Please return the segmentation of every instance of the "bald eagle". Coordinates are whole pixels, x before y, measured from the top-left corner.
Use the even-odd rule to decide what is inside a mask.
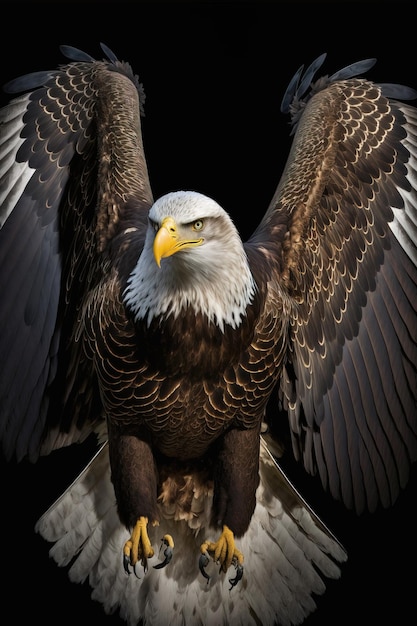
[[[127,623],[297,624],[315,609],[314,595],[324,592],[326,578],[338,578],[347,552],[282,472],[279,462],[283,434],[287,429],[293,455],[309,473],[320,476],[324,490],[358,513],[392,505],[408,480],[410,468],[417,457],[417,110],[402,101],[415,98],[417,93],[401,85],[378,85],[361,77],[375,60],[356,63],[330,76],[313,80],[326,55],[296,73],[282,101],[282,111],[291,114],[293,144],[276,191],[253,234],[244,243],[230,215],[214,200],[196,191],[178,191],[153,199],[141,135],[144,91],[131,67],[102,44],[105,58],[99,61],[76,48],[61,47],[68,61],[54,70],[36,72],[10,82],[4,89],[14,97],[0,112],[0,437],[5,458],[33,460],[95,434],[98,448],[90,463],[38,522],[37,529],[52,545],[51,554],[75,582],[87,579],[107,613],[118,609]]]

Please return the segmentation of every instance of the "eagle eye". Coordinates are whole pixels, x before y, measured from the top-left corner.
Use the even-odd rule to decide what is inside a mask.
[[[198,219],[200,220],[197,220],[193,223],[192,228],[195,231],[200,231],[203,229],[204,225],[204,221],[202,219]]]

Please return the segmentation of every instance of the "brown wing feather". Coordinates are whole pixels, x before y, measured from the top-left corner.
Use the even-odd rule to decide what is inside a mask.
[[[410,463],[417,458],[417,346],[416,323],[417,301],[417,270],[411,259],[416,253],[415,225],[405,234],[394,235],[401,220],[416,224],[416,144],[417,126],[414,108],[384,98],[379,87],[359,78],[332,84],[309,101],[301,118],[284,174],[267,214],[249,244],[265,248],[272,245],[273,229],[286,218],[286,234],[282,240],[280,284],[293,304],[290,316],[292,349],[281,385],[284,405],[288,412],[294,450],[309,472],[318,474],[334,496],[359,512],[366,508],[374,510],[379,502],[386,506],[393,502],[407,479]],[[394,218],[393,208],[398,208],[398,218]]]
[[[16,293],[1,310],[0,337],[2,352],[0,371],[1,438],[6,456],[10,457],[16,448],[18,459],[28,455],[34,460],[38,454],[86,438],[96,421],[101,419],[101,404],[91,362],[87,361],[78,344],[72,340],[76,334],[80,307],[86,295],[98,282],[109,263],[125,248],[132,228],[142,233],[152,198],[142,144],[140,125],[140,87],[128,64],[115,61],[94,61],[81,54],[81,60],[61,66],[58,70],[30,75],[8,86],[11,90],[30,89],[30,94],[17,98],[0,112],[1,141],[8,149],[0,161],[0,179],[3,191],[2,212],[9,216],[0,232],[0,254],[2,262],[0,285],[2,293]],[[19,239],[34,251],[20,255],[16,247],[17,233]],[[138,247],[132,254],[132,264],[139,254],[141,242],[136,240]],[[13,150],[22,166],[12,162]],[[72,233],[72,237],[62,237],[59,233]],[[45,294],[40,304],[39,293]],[[128,265],[131,257],[123,257]]]

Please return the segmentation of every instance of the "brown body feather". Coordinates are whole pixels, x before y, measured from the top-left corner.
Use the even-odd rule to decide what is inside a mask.
[[[151,519],[156,519],[156,488],[148,491],[149,479],[154,487],[160,481],[159,474],[171,459],[186,462],[184,471],[189,471],[188,461],[193,460],[197,468],[206,467],[216,468],[209,480],[215,480],[214,494],[220,494],[225,490],[227,495],[219,496],[215,503],[219,509],[213,515],[241,533],[247,529],[254,506],[254,495],[258,481],[259,434],[266,403],[279,374],[286,346],[282,326],[282,316],[271,311],[269,325],[258,327],[256,315],[261,309],[258,298],[251,308],[243,325],[237,329],[228,328],[224,334],[214,325],[208,326],[206,320],[190,311],[182,316],[181,324],[172,318],[154,320],[149,326],[135,322],[120,299],[124,285],[113,270],[103,286],[99,285],[92,293],[80,319],[81,331],[77,333],[89,360],[94,363],[105,414],[108,418],[108,429],[114,481],[122,518],[131,526],[137,517],[137,509],[132,507],[124,490],[137,493],[141,511]],[[226,502],[235,491],[236,511],[229,505],[229,513],[225,516]],[[121,469],[120,459],[131,459],[126,470]]]

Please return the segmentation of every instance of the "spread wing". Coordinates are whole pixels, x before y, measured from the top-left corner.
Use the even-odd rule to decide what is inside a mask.
[[[291,309],[289,320],[290,352],[279,390],[279,408],[288,415],[293,451],[311,474],[319,474],[324,486],[338,499],[359,512],[391,504],[407,481],[410,465],[417,456],[417,109],[396,100],[394,96],[415,98],[417,94],[400,86],[378,85],[341,73],[328,80],[317,82],[303,102],[293,85],[293,101],[286,96],[285,107],[293,102],[294,140],[281,181],[267,213],[247,246],[267,253],[272,250],[279,256],[280,268],[275,278]]]
[[[76,343],[77,313],[85,295],[106,270],[107,262],[135,232],[139,241],[152,198],[140,135],[140,110],[144,100],[141,86],[128,65],[120,62],[103,46],[107,59],[100,62],[75,49],[65,47],[61,50],[71,59],[69,63],[49,72],[38,72],[12,81],[5,89],[12,93],[25,92],[0,111],[0,291],[3,295],[0,310],[0,437],[6,457],[10,458],[15,450],[18,459],[27,455],[34,460],[38,454],[84,439],[102,420],[101,406],[93,370]],[[107,203],[112,193],[112,213],[102,210]],[[69,232],[76,233],[70,240],[63,234]]]

